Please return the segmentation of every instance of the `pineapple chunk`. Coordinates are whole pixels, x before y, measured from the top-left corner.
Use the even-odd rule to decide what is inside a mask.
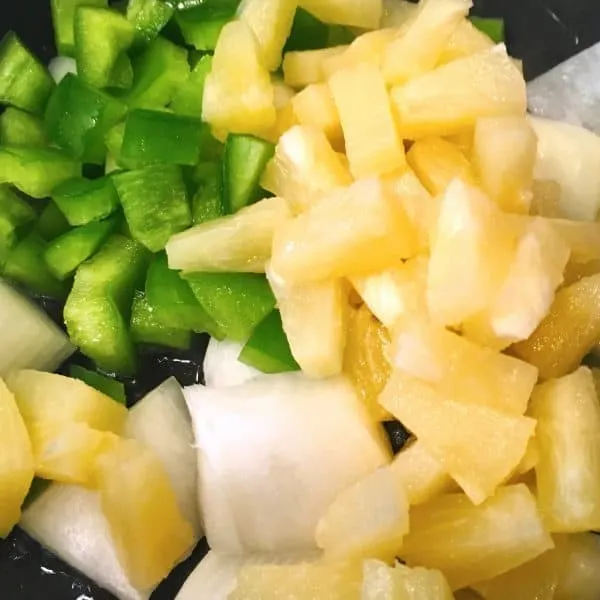
[[[360,64],[353,68],[345,69],[337,73],[330,79],[329,84],[334,101],[338,109],[344,135],[346,150],[353,176],[357,179],[390,173],[404,168],[406,163],[404,147],[397,133],[383,76],[377,67],[367,64]]]
[[[597,600],[600,596],[600,571],[598,567],[600,559],[600,537],[594,534],[586,533],[556,537],[557,550],[562,556],[562,570],[554,600]]]
[[[514,252],[519,226],[515,225],[501,213],[497,206],[478,190],[465,184],[459,180],[455,180],[448,187],[441,200],[440,213],[431,252],[428,277],[427,300],[432,318],[440,324],[456,326],[486,308],[494,297],[506,274]]]
[[[78,380],[54,374],[30,370],[14,371],[7,379],[7,384],[13,393],[25,422],[28,426],[33,423],[83,423],[93,429],[120,434],[123,430],[128,413],[126,407]]]
[[[206,79],[203,98],[203,118],[213,129],[225,132],[254,134],[260,136],[271,130],[276,121],[273,86],[267,69],[261,64],[258,45],[255,37],[248,25],[241,21],[230,21],[222,30],[215,49],[212,70]]]
[[[528,214],[532,199],[533,172],[536,159],[537,140],[535,132],[525,117],[496,117],[479,119],[476,124],[473,146],[473,161],[483,189],[504,211]]]
[[[549,530],[553,532],[583,532],[600,528],[600,407],[591,370],[582,367],[571,375],[544,383],[537,388],[532,398],[531,415],[538,420],[537,439],[539,450],[539,460],[536,468],[538,504]]]
[[[455,30],[467,15],[472,5],[471,0],[421,0],[418,11],[397,38],[388,47],[385,53],[383,65],[384,76],[388,84],[402,84],[418,76],[434,69],[439,60],[442,50]]]
[[[384,0],[383,14],[380,24],[381,28],[399,28],[409,22],[414,16],[418,10],[418,6],[407,0]]]
[[[583,358],[594,346],[600,337],[600,275],[595,275],[580,280],[572,285],[558,291],[549,313],[530,338],[511,347],[511,353],[536,366],[542,379],[561,377],[571,372],[579,366]]]
[[[97,464],[97,480],[103,512],[108,522],[118,555],[132,585],[141,590],[152,589],[165,578],[174,566],[190,552],[194,544],[194,534],[191,526],[183,517],[177,504],[177,500],[168,476],[158,458],[148,449],[136,441],[121,439],[108,451],[103,454]]]
[[[262,185],[268,185],[269,192],[275,190],[287,200],[294,212],[302,212],[319,202],[326,195],[338,188],[350,185],[352,181],[351,175],[341,162],[339,156],[332,148],[326,137],[322,132],[310,127],[295,126],[283,135],[277,145],[273,161],[264,176],[270,180]]]
[[[284,133],[298,123],[292,104],[292,100],[295,95],[292,89],[279,80],[273,78],[274,104],[276,112],[276,119],[275,123],[271,129],[265,132],[263,137],[275,144]]]
[[[475,27],[469,20],[465,19],[458,25],[450,36],[441,52],[439,59],[438,64],[441,65],[476,54],[483,51],[488,50],[494,46],[494,42],[486,35]]]
[[[509,476],[521,461],[526,451],[528,442],[535,429],[535,421],[530,418],[505,414],[486,407],[449,400],[429,385],[396,371],[391,377],[380,398],[381,404],[421,441],[425,447],[467,494],[473,503],[479,504],[494,493],[499,485]]]
[[[391,359],[394,366],[408,375],[427,381],[438,392],[457,402],[480,405],[515,416],[524,414],[538,377],[537,369],[527,363],[479,346],[460,336],[443,328],[416,320],[412,320],[399,326],[392,346]]]
[[[324,552],[325,560],[351,560],[369,557],[391,560],[402,546],[402,540],[409,528],[409,507],[404,489],[387,465],[368,475],[341,493],[329,507],[319,522],[316,531],[316,543]]]
[[[531,215],[536,215],[548,218],[560,218],[561,214],[559,206],[561,191],[561,187],[556,181],[549,179],[534,179],[532,183],[532,197],[530,211]]]
[[[354,277],[350,280],[354,288],[371,311],[387,328],[391,329],[400,318],[426,315],[426,286],[428,267],[428,260],[423,257],[417,257],[401,264],[397,268],[362,277]]]
[[[22,505],[30,487],[34,473],[34,462],[30,440],[24,423],[14,398],[2,379],[0,379],[0,521],[0,538],[6,537],[20,519]]]
[[[315,16],[318,19],[326,23],[345,25],[366,29],[374,29],[378,27],[380,22],[383,11],[383,0],[299,0],[299,6]]]
[[[454,590],[496,577],[537,557],[553,547],[552,539],[543,525],[531,493],[524,484],[500,488],[494,496],[480,506],[474,506],[464,494],[445,495],[411,510],[411,531],[405,538],[401,555],[410,565],[414,564],[442,570]]]
[[[331,143],[337,148],[343,148],[343,134],[338,110],[328,85],[323,83],[310,85],[296,95],[292,102],[294,113],[299,123],[304,126],[315,128],[323,132]]]
[[[557,232],[569,246],[571,250],[571,262],[580,264],[596,260],[600,260],[600,223],[596,222],[579,222],[561,219],[548,219],[548,221]]]
[[[294,88],[299,88],[326,81],[325,73],[323,69],[323,65],[326,60],[332,57],[337,56],[344,52],[349,46],[337,46],[335,47],[322,49],[302,51],[288,52],[284,55],[283,64],[284,81],[288,85]]]
[[[361,563],[346,562],[322,563],[318,562],[287,565],[249,565],[242,568],[238,576],[236,589],[228,596],[229,600],[307,600],[325,599],[330,600],[360,600],[362,577]]]
[[[341,280],[336,280],[297,286],[287,286],[270,268],[268,275],[272,290],[276,298],[283,325],[293,356],[304,372],[311,377],[324,378],[336,375],[342,371],[346,341],[346,330],[347,296]]]
[[[463,332],[470,339],[497,349],[503,349],[516,342],[528,339],[549,312],[555,297],[556,290],[563,283],[563,273],[570,254],[570,249],[548,222],[538,218],[531,222],[517,246],[516,253],[505,280],[493,301],[487,309],[463,324]]]
[[[274,71],[280,66],[283,48],[291,31],[297,5],[297,0],[243,0],[238,10],[238,17],[248,25],[256,37],[262,62],[269,71]]]
[[[282,226],[291,216],[287,202],[283,199],[275,197],[266,199],[242,209],[235,214],[205,223],[171,237],[166,247],[170,268],[184,271],[225,272],[247,272],[260,273],[265,271],[265,267],[270,257],[273,238],[275,230]]]
[[[393,474],[403,485],[410,505],[418,505],[426,502],[445,492],[452,491],[453,483],[451,478],[441,465],[439,461],[435,459],[419,439],[407,446],[394,458],[390,468]]]
[[[476,185],[474,174],[470,163],[463,153],[452,143],[440,138],[427,138],[415,142],[407,154],[407,162],[429,193],[436,196],[444,193],[451,182],[457,178],[471,185]]]
[[[343,370],[348,376],[360,398],[375,421],[384,421],[390,416],[378,402],[379,395],[385,386],[391,372],[391,368],[386,355],[390,342],[389,335],[378,320],[374,318],[367,306],[363,305],[357,310],[353,310],[348,331]]]
[[[357,182],[350,187],[336,192],[301,215],[283,225],[275,234],[271,266],[289,285],[294,285],[333,278],[358,275],[385,269],[399,263],[401,259],[411,257],[415,251],[415,235],[402,209],[387,192],[378,179],[365,179]]]
[[[404,85],[392,88],[391,95],[397,113],[400,133],[403,138],[414,139],[431,136],[448,136],[474,125],[478,118],[510,115],[524,116],[527,102],[525,82],[522,75],[507,54],[505,47],[501,45],[440,67],[431,72],[416,78]]]

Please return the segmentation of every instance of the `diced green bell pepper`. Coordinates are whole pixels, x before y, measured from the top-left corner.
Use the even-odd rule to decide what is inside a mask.
[[[78,7],[84,5],[102,8],[107,8],[108,4],[107,0],[51,0],[52,14],[55,37],[55,41],[60,55],[74,56],[75,47],[74,36],[74,22],[75,12]]]
[[[132,308],[131,325],[131,331],[133,339],[136,343],[163,346],[179,349],[188,350],[191,345],[191,331],[173,328],[165,324],[161,319],[155,308],[148,300],[144,292],[137,291],[135,295]]]
[[[75,56],[79,75],[88,84],[98,88],[115,87],[124,70],[127,71],[127,58],[125,53],[133,43],[135,32],[134,26],[122,15],[112,10],[108,9],[86,6],[79,6],[76,11],[74,22]]]
[[[129,0],[127,8],[127,18],[135,27],[136,33],[135,46],[142,46],[155,39],[173,16],[175,9],[162,0]]]
[[[45,116],[47,130],[51,139],[74,157],[87,163],[103,164],[106,156],[106,148],[104,139],[110,129],[124,117],[127,111],[127,106],[115,98],[86,84],[79,76],[68,74],[57,87],[48,104]]]
[[[277,373],[295,371],[300,369],[292,354],[287,337],[284,331],[279,311],[275,310],[266,317],[255,329],[239,356],[240,361],[265,373]]]
[[[320,49],[327,47],[329,30],[327,25],[303,9],[298,7],[295,16],[291,32],[284,48],[284,52]]]
[[[12,107],[7,107],[0,117],[0,141],[3,145],[14,146],[45,147],[48,143],[48,139],[46,133],[44,122],[38,117],[22,110]]]
[[[51,148],[11,147],[0,146],[0,184],[5,183],[11,184],[26,194],[34,198],[44,198],[49,196],[54,188],[67,180],[80,175],[81,171],[81,164],[62,152]]]
[[[234,18],[240,2],[239,0],[205,0],[192,8],[177,11],[175,18],[179,26],[186,43],[193,46],[198,50],[205,51],[213,51],[221,31],[225,24]]]
[[[0,272],[3,267],[10,250],[15,246],[21,229],[35,220],[36,214],[32,207],[24,200],[19,197],[6,186],[0,186]]]
[[[48,245],[44,257],[47,265],[55,277],[61,281],[71,276],[82,263],[94,255],[114,230],[117,222],[111,219],[103,221],[90,223],[74,229],[55,239]]]
[[[488,36],[496,43],[504,42],[505,38],[504,20],[500,18],[488,18],[474,17],[473,15],[470,19],[474,26]]]
[[[156,165],[114,175],[113,180],[130,230],[133,237],[154,253],[163,249],[171,236],[191,226],[191,213],[187,198],[187,193],[181,169],[174,165]]]
[[[268,283],[264,275],[239,273],[189,273],[183,275],[199,302],[215,322],[226,337],[236,341],[246,341],[256,327],[275,307],[275,299]]]
[[[197,166],[194,174],[196,182],[199,186],[197,191],[193,198],[192,205],[192,215],[193,223],[196,225],[213,220],[225,215],[225,211],[223,206],[222,173],[221,163],[211,163],[202,163]]]
[[[41,213],[39,218],[34,228],[35,232],[47,241],[53,240],[69,231],[70,227],[64,215],[57,206],[55,202],[49,201]]]
[[[78,365],[71,365],[69,372],[70,377],[80,380],[121,404],[126,405],[126,397],[125,386],[120,382],[113,378],[94,371],[91,371]]]
[[[53,80],[46,68],[29,51],[14,32],[8,32],[0,42],[0,104],[7,104],[37,114],[42,112],[55,85]]]
[[[202,117],[202,109],[204,89],[206,78],[212,68],[213,57],[210,55],[204,55],[198,62],[187,79],[179,89],[173,98],[170,108],[176,113],[186,115],[198,117]]]
[[[328,28],[327,47],[333,47],[351,44],[356,38],[356,36],[351,29],[345,26],[337,25],[330,25]]]

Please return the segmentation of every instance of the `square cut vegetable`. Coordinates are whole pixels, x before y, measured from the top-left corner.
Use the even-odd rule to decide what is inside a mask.
[[[170,268],[190,272],[198,271],[209,272],[213,271],[263,273],[270,258],[274,232],[291,216],[286,201],[280,198],[267,198],[232,215],[202,224],[171,237],[166,247]]]
[[[225,210],[223,204],[222,165],[219,161],[200,163],[195,170],[195,181],[198,185],[198,189],[192,200],[192,219],[194,224],[197,225],[225,216]]]
[[[45,130],[44,122],[38,117],[19,109],[8,106],[0,116],[0,142],[4,145],[8,146],[43,147],[47,145],[48,141],[48,137]]]
[[[382,175],[403,169],[406,165],[406,161],[403,144],[397,132],[387,91],[382,74],[376,67],[366,64],[361,64],[355,67],[337,72],[328,82],[335,103],[339,112],[348,157],[352,174],[357,179],[371,176]]]
[[[508,55],[504,46],[498,46],[493,48],[450,63],[412,80],[406,84],[392,88],[391,95],[399,125],[400,134],[403,138],[414,139],[436,135],[442,136],[455,134],[468,127],[474,126],[477,118],[503,116],[524,116],[526,108],[526,89],[523,77]]]
[[[366,179],[338,191],[303,214],[288,222],[276,232],[273,245],[272,268],[283,280],[292,285],[317,281],[335,277],[344,277],[378,271],[396,264],[402,259],[410,258],[415,252],[415,235],[402,209],[389,195],[381,182],[376,179]]]
[[[383,4],[382,0],[299,0],[299,6],[313,15],[323,22],[356,27],[366,29],[374,29],[378,27],[383,11]]]
[[[23,199],[12,192],[8,186],[0,186],[0,270],[2,270],[5,261],[10,251],[17,243],[17,238],[25,226],[36,219],[36,213],[30,205]]]
[[[421,0],[419,7],[413,17],[400,31],[396,39],[391,42],[385,52],[383,64],[383,73],[388,84],[401,84],[434,69],[445,46],[451,36],[467,15],[472,5],[471,0]]]
[[[411,565],[420,565],[441,570],[446,576],[453,590],[465,587],[486,579],[490,579],[537,557],[554,546],[552,539],[544,527],[536,507],[534,497],[524,484],[499,488],[495,496],[480,506],[474,506],[465,495],[459,494],[446,495],[411,510],[411,531],[405,538],[401,556]]]
[[[334,46],[336,47],[312,50],[308,50],[292,52],[287,52],[284,56],[282,65],[284,76],[284,82],[293,88],[303,88],[312,84],[325,82],[326,78],[323,69],[323,64],[326,59],[340,54],[349,46]]]
[[[531,418],[508,414],[483,406],[463,403],[423,382],[397,371],[392,375],[380,398],[380,403],[417,437],[462,488],[474,504],[480,504],[493,494],[519,464],[526,451],[529,440],[534,433],[535,421]]]
[[[68,56],[74,56],[75,49],[74,32],[74,23],[75,13],[78,7],[82,5],[93,6],[106,9],[108,4],[107,0],[51,0],[52,16],[55,38],[59,55]]]
[[[213,58],[212,55],[205,55],[200,58],[184,83],[179,88],[173,97],[170,107],[175,113],[201,118],[202,114],[202,109],[204,90],[206,78],[212,69]]]
[[[129,0],[127,7],[127,19],[134,25],[136,32],[134,46],[143,46],[155,39],[170,20],[175,12],[175,8],[161,0]]]
[[[442,65],[489,49],[494,46],[494,42],[486,35],[474,26],[469,20],[465,19],[456,28],[445,45],[439,58],[438,64]]]
[[[323,132],[334,147],[340,149],[344,147],[344,141],[339,112],[332,96],[329,86],[325,83],[310,85],[298,93],[291,101],[294,115],[300,125],[315,128]]]

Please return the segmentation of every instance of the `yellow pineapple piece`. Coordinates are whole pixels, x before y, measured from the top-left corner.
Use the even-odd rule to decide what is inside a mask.
[[[518,477],[528,474],[535,468],[539,461],[539,446],[536,437],[531,437],[529,441],[526,452],[521,462],[516,469],[513,476]]]
[[[536,366],[542,379],[561,377],[571,372],[579,366],[583,358],[594,346],[600,337],[600,275],[595,275],[580,280],[572,285],[558,291],[549,313],[529,339],[511,347],[511,353]]]
[[[439,461],[435,459],[420,440],[416,440],[404,448],[396,456],[390,466],[393,475],[398,478],[404,487],[410,505],[422,504],[444,493],[452,490],[454,486],[453,481],[441,465]]]
[[[489,37],[479,30],[468,20],[464,19],[454,30],[447,41],[443,49],[439,58],[438,64],[442,65],[489,49],[493,47],[494,43]]]
[[[270,268],[268,274],[269,281],[277,302],[283,325],[293,356],[305,373],[311,377],[322,378],[334,376],[342,372],[347,332],[346,322],[347,318],[347,294],[341,279],[295,286],[289,286]],[[318,330],[319,336],[314,335]]]
[[[333,75],[328,84],[339,113],[345,141],[346,153],[348,157],[352,174],[356,179],[390,173],[406,167],[406,159],[403,144],[397,133],[383,76],[377,67],[367,64],[360,64],[353,68],[345,69]]]
[[[583,532],[600,528],[600,407],[591,370],[582,367],[573,374],[547,382],[537,387],[532,398],[531,415],[538,420],[537,439],[539,450],[539,459],[536,469],[538,504],[549,530],[553,532]]]
[[[560,555],[562,568],[554,600],[596,600],[600,595],[600,573],[598,566],[600,559],[600,537],[594,534],[585,533],[581,534],[556,536],[557,553]]]
[[[571,250],[571,261],[575,263],[585,263],[596,260],[600,260],[600,223],[596,222],[587,222],[573,221],[562,219],[549,219],[547,220],[569,246]]]
[[[319,203],[324,196],[339,188],[348,186],[352,181],[351,175],[341,161],[339,156],[333,149],[323,132],[310,127],[295,126],[284,134],[277,144],[274,159],[267,167],[262,184],[268,186],[269,191],[275,191],[287,200],[294,212],[300,213]]]
[[[410,21],[418,10],[418,6],[407,0],[391,0],[384,3],[382,19],[380,24],[381,28],[399,28]]]
[[[400,318],[426,315],[426,288],[428,265],[428,260],[421,256],[408,260],[395,268],[371,275],[350,278],[354,288],[371,311],[387,328],[392,328]]]
[[[300,0],[298,4],[300,7],[309,12],[322,21],[328,23],[351,26],[366,29],[374,29],[378,27],[383,11],[383,4],[382,0]]]
[[[272,128],[264,133],[263,137],[275,144],[284,133],[298,123],[292,104],[292,100],[295,95],[294,91],[282,82],[273,78],[274,105],[276,112],[276,119]]]
[[[503,45],[493,48],[447,64],[412,80],[405,85],[393,87],[390,95],[397,114],[400,134],[403,138],[414,139],[432,136],[449,136],[474,125],[478,118],[510,115],[521,116],[525,114],[527,97],[524,79],[509,57]]]
[[[501,350],[516,342],[528,339],[549,312],[555,297],[556,290],[563,283],[563,273],[570,254],[570,248],[548,222],[541,219],[535,219],[530,224],[518,244],[514,258],[510,266],[505,280],[489,307],[478,315],[463,323],[463,331],[466,336],[475,341]]]
[[[283,48],[291,31],[297,5],[296,0],[243,0],[238,10],[238,17],[248,25],[256,37],[262,63],[270,72],[277,69],[281,63]]]
[[[532,196],[530,210],[530,214],[548,218],[560,218],[561,214],[559,206],[561,191],[561,187],[556,181],[549,179],[534,179],[531,190]]]
[[[326,76],[323,67],[324,62],[331,57],[338,56],[346,50],[349,46],[338,46],[330,48],[312,50],[287,52],[284,56],[282,65],[285,83],[294,88],[303,88],[312,84],[321,83],[326,81]]]
[[[360,563],[348,562],[334,562],[328,563],[317,562],[286,565],[245,565],[239,572],[236,589],[228,596],[229,600],[291,600],[313,600],[320,598],[331,600],[360,600],[362,577],[362,569]]]
[[[509,117],[480,118],[476,123],[473,147],[473,161],[483,189],[504,211],[528,214],[532,199],[532,187],[537,145],[537,136],[526,117]]]
[[[496,205],[477,189],[469,186],[459,180],[454,180],[441,198],[440,213],[432,244],[428,278],[427,301],[432,318],[440,324],[455,326],[475,315],[490,304],[505,277],[512,259],[520,227],[503,215]]]
[[[13,395],[6,386],[4,382],[0,377],[0,524],[0,538],[6,537],[17,523],[21,515],[21,508],[30,487],[34,473],[34,463],[29,436]]]
[[[246,133],[260,136],[271,130],[276,121],[273,86],[267,69],[261,63],[257,41],[250,27],[242,21],[235,20],[229,22],[222,30],[215,49],[212,70],[206,78],[203,100],[203,119],[215,130],[234,133]]]
[[[348,188],[340,190],[281,227],[275,235],[271,265],[273,269],[287,284],[294,285],[339,277],[345,277],[383,270],[415,254],[415,236],[402,209],[387,192],[378,179],[365,179],[357,182]]]
[[[442,51],[455,30],[467,15],[472,4],[470,0],[421,0],[418,10],[396,39],[390,43],[385,53],[383,64],[383,71],[387,84],[402,84],[415,77],[434,69],[438,62]]]
[[[479,506],[474,506],[464,494],[452,494],[440,497],[411,510],[411,531],[405,538],[401,556],[411,565],[421,565],[443,571],[453,589],[463,588],[481,581],[492,579],[537,557],[553,547],[552,539],[544,527],[536,507],[534,497],[524,484],[500,488],[494,496]]]
[[[439,393],[457,402],[480,405],[516,416],[524,414],[538,377],[537,369],[527,363],[480,346],[460,336],[441,327],[413,319],[402,323],[398,326],[390,354],[393,365],[406,374],[426,381]]]
[[[363,305],[351,314],[345,353],[343,370],[349,378],[362,401],[375,421],[384,421],[390,416],[378,402],[378,396],[385,386],[391,372],[391,368],[386,355],[390,342],[389,334],[378,320],[374,318],[367,306]]]
[[[292,217],[288,205],[284,199],[275,197],[266,199],[242,209],[234,214],[204,223],[171,237],[166,247],[170,268],[184,271],[225,272],[250,272],[259,273],[263,272],[270,257],[274,232]]]
[[[429,193],[436,196],[445,192],[448,186],[457,177],[469,185],[476,185],[472,167],[465,155],[453,144],[441,138],[427,138],[415,142],[407,154],[407,162]]]
[[[194,534],[191,526],[182,516],[169,478],[158,458],[148,449],[137,441],[120,439],[106,452],[101,455],[97,465],[97,480],[102,509],[109,526],[119,559],[132,585],[141,590],[153,589],[161,580],[165,578],[174,566],[190,552],[194,544]]]
[[[449,399],[428,384],[397,371],[392,375],[380,398],[381,404],[421,441],[425,447],[467,494],[473,503],[479,504],[494,493],[499,485],[509,476],[521,461],[526,451],[528,442],[535,430],[535,420],[526,417],[510,415],[482,406],[458,402]]]
[[[309,85],[294,97],[292,104],[296,118],[301,125],[315,128],[323,132],[334,147],[343,149],[343,135],[339,113],[327,84],[322,83]]]

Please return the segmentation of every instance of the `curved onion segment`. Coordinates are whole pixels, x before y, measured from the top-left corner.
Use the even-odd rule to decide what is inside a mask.
[[[216,388],[227,387],[238,385],[250,380],[262,374],[261,372],[237,360],[244,347],[244,344],[227,340],[220,341],[211,337],[205,356],[203,368],[205,381],[207,386]]]

